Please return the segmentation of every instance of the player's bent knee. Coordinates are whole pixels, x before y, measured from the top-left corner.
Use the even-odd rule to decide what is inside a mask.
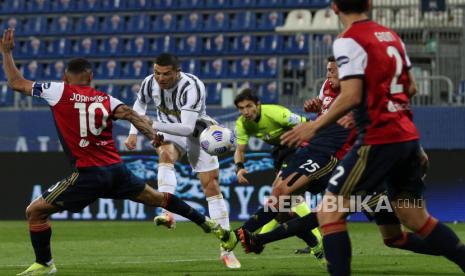
[[[172,153],[168,150],[161,150],[159,153],[159,157],[160,163],[165,163],[174,164],[176,161],[176,155]]]
[[[329,223],[338,222],[336,221],[341,221],[345,220],[346,217],[344,213],[336,212],[324,212],[320,210],[317,213],[317,218],[319,222],[319,225],[323,225]]]
[[[45,200],[41,198],[38,198],[28,205],[26,209],[26,218],[30,221],[44,220],[48,217],[48,213],[44,211],[46,210],[46,209],[44,205],[46,204]]]

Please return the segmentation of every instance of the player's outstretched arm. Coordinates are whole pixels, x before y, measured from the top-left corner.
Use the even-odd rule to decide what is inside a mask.
[[[126,120],[130,122],[143,134],[150,140],[153,140],[156,145],[159,141],[159,136],[155,134],[155,130],[152,127],[152,121],[149,117],[145,116],[141,116],[136,112],[132,109],[126,105],[119,105],[115,110],[113,116],[117,119],[121,119]]]
[[[14,46],[14,29],[9,28],[9,29],[4,30],[3,36],[1,41],[0,50],[3,56],[3,69],[9,85],[13,90],[23,93],[27,95],[32,95],[32,88],[33,82],[24,78],[23,76],[16,66],[12,53]]]
[[[138,92],[137,95],[136,99],[132,108],[135,111],[140,115],[144,115],[146,114],[147,106],[147,102],[144,102],[140,99],[146,95],[147,93],[147,86],[148,78],[147,78],[141,83],[141,87]],[[131,124],[129,133],[127,138],[124,143],[127,148],[127,149],[132,150],[136,149],[137,141],[137,136],[138,132],[137,128],[133,125]],[[150,97],[145,97],[148,98]]]
[[[238,181],[241,184],[249,184],[248,180],[244,175],[248,173],[244,166],[246,145],[238,144],[235,151],[234,155],[234,159],[236,166],[236,173]]]
[[[352,109],[360,104],[362,99],[363,81],[357,78],[351,78],[353,79],[348,79],[341,82],[341,90],[340,94],[333,103],[331,107],[325,115],[319,117],[314,121],[301,124],[295,127],[281,136],[281,144],[290,146],[291,147],[300,145],[300,144],[309,140],[321,129],[338,120]]]

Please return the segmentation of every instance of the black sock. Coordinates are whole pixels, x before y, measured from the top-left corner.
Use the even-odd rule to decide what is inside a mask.
[[[265,233],[257,235],[257,238],[264,244],[283,239],[296,235],[308,243],[315,244],[313,245],[308,245],[312,247],[315,246],[318,242],[316,238],[311,232],[311,230],[317,227],[318,223],[316,213],[311,213],[302,217],[298,217],[280,225],[272,231]],[[313,236],[314,242],[310,236],[309,235]]]
[[[266,211],[264,207],[261,207],[244,223],[242,227],[252,233],[254,232],[274,218],[275,218],[278,213],[273,211],[273,208],[267,208],[267,210]]]
[[[439,254],[434,250],[420,237],[414,233],[410,232],[404,232],[402,236],[392,239],[385,239],[385,244],[389,247],[407,250],[410,251],[421,254],[430,255],[434,255],[438,256]]]
[[[192,221],[198,225],[204,224],[205,220],[205,216],[201,214],[187,204],[176,196],[169,193],[164,193],[164,199],[161,207],[171,212],[182,216]]]
[[[36,258],[36,262],[44,265],[48,265],[52,258],[51,255],[50,241],[52,232],[49,222],[37,225],[29,225],[30,232],[30,236],[32,244],[35,254]]]
[[[304,241],[305,241],[308,246],[311,247],[316,247],[314,246],[318,245],[318,240],[314,234],[310,231],[302,231],[298,233],[295,235]]]
[[[424,241],[437,253],[444,256],[448,259],[455,263],[465,272],[465,247],[464,245],[457,236],[450,228],[443,224],[438,222],[427,236],[424,237]],[[421,229],[419,232],[421,233]]]
[[[343,276],[350,275],[351,268],[351,245],[347,230],[342,232],[338,232],[326,235],[323,236],[323,241],[325,256],[328,262],[328,271],[330,275],[337,276]]]

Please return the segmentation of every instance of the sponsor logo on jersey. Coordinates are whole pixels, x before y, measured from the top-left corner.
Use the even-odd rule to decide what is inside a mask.
[[[88,146],[90,143],[89,141],[85,139],[81,139],[79,143],[79,146],[83,148]]]

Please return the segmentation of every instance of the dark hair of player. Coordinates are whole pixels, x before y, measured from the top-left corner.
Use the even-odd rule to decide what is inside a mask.
[[[334,56],[332,55],[328,57],[327,60],[329,62],[336,62],[336,60]]]
[[[66,71],[72,74],[78,74],[86,72],[90,72],[92,71],[92,67],[91,63],[87,60],[83,58],[72,58],[67,64]]]
[[[369,6],[368,7],[369,0],[333,0],[333,1],[336,5],[340,11],[346,14],[355,13],[363,13],[367,11]]]
[[[235,98],[234,103],[237,108],[238,104],[239,103],[245,100],[249,100],[257,104],[261,101],[260,100],[259,98],[253,90],[249,88],[244,88]]]
[[[180,65],[178,58],[174,55],[169,53],[162,53],[156,57],[155,64],[157,64],[159,66],[172,66],[174,70],[175,69],[177,69],[181,66]]]

